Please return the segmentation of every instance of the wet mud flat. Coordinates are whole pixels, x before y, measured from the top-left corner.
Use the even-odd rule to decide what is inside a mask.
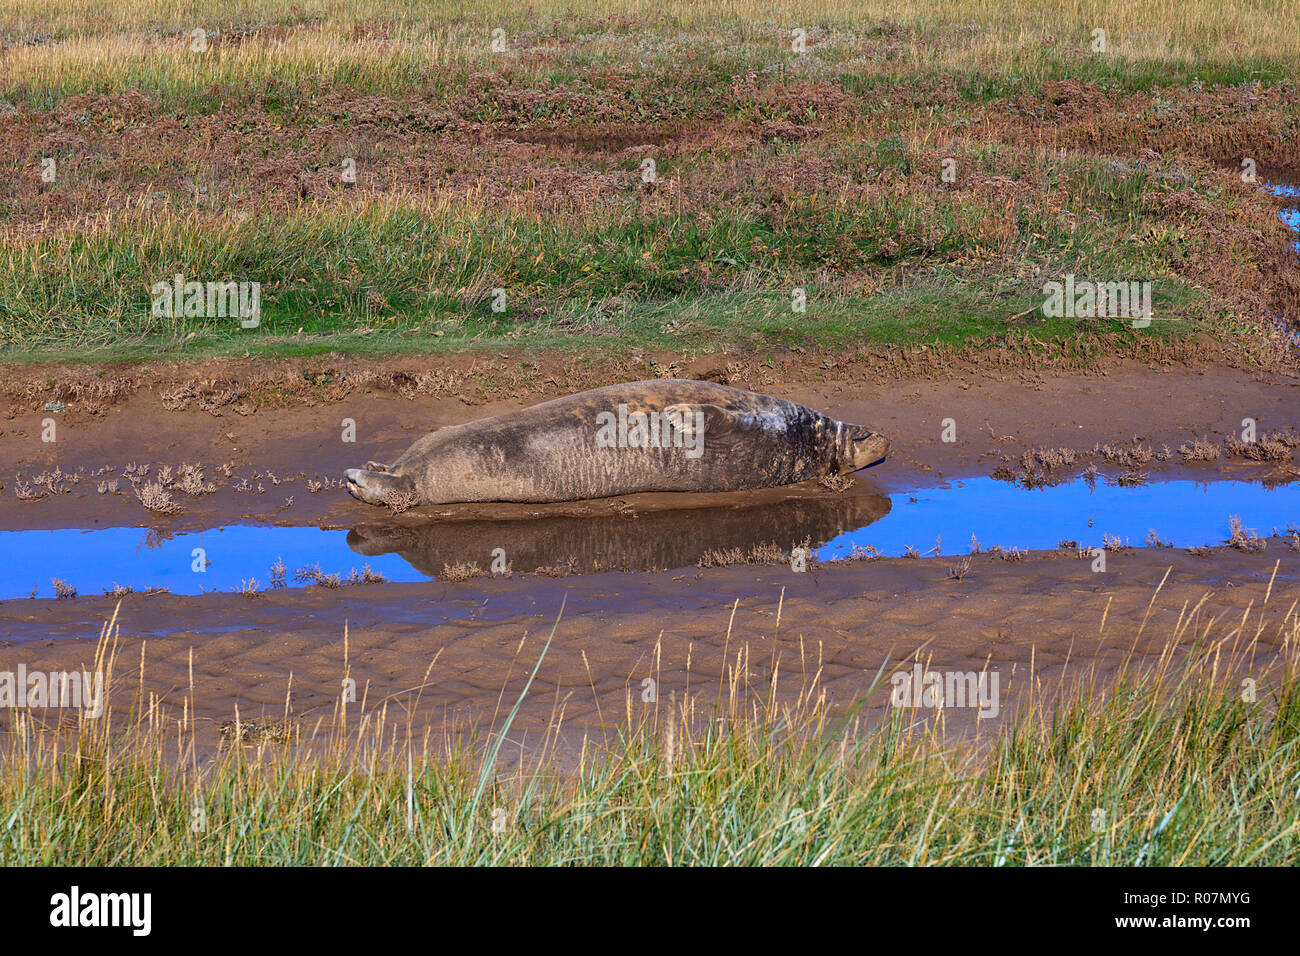
[[[93,411],[84,402],[68,401],[61,412],[47,411],[41,399],[0,401],[0,530],[142,526],[178,532],[248,522],[340,528],[385,524],[386,511],[351,499],[340,484],[344,469],[373,461],[392,461],[416,438],[436,428],[505,413],[563,393],[558,387],[489,395],[467,387],[458,397],[355,392],[330,401],[306,400],[276,407],[168,409],[165,387],[135,390],[115,403]],[[846,421],[870,424],[892,439],[888,461],[861,474],[864,488],[886,495],[960,476],[985,474],[1037,447],[1091,449],[1098,444],[1139,443],[1172,456],[1148,469],[1155,475],[1181,462],[1176,449],[1190,440],[1238,435],[1247,417],[1263,432],[1300,427],[1300,371],[1273,373],[1214,365],[1155,368],[1124,361],[1097,372],[1047,375],[990,362],[984,370],[909,379],[833,379],[814,383],[749,376],[730,383],[796,401]],[[523,505],[419,507],[395,517],[398,524],[422,524],[434,519],[481,520],[604,515],[731,503],[726,496],[678,496],[615,499],[541,508]],[[158,478],[164,466],[176,474],[182,464],[202,468],[202,493],[172,490],[176,511],[150,512],[135,491]],[[1225,460],[1205,464],[1208,474],[1223,476],[1244,463]],[[55,422],[55,441],[45,441],[47,421]],[[255,366],[225,374],[257,376]],[[344,440],[348,421],[354,423],[353,441]],[[58,468],[61,480],[42,483]],[[12,377],[0,367],[0,386]]]
[[[480,405],[377,394],[268,414],[227,415],[167,410],[146,392],[91,417],[66,408],[58,442],[40,442],[41,409],[17,409],[4,424],[0,530],[25,536],[6,552],[6,578],[42,547],[30,534],[122,532],[118,558],[87,552],[68,564],[130,564],[130,554],[167,554],[177,574],[192,580],[189,535],[230,535],[246,525],[273,534],[330,535],[355,567],[389,558],[411,576],[382,583],[308,580],[271,588],[263,562],[239,546],[213,566],[261,584],[243,595],[214,576],[214,593],[98,593],[85,586],[74,598],[0,596],[0,672],[89,666],[103,622],[118,614],[115,707],[139,693],[163,712],[188,707],[213,747],[231,719],[312,721],[332,714],[345,674],[356,680],[358,710],[393,707],[419,728],[487,726],[518,693],[563,605],[563,619],[512,734],[535,739],[560,715],[577,740],[651,702],[716,699],[721,685],[739,678],[758,688],[776,674],[779,699],[815,675],[834,706],[852,706],[889,670],[915,664],[947,672],[999,674],[1000,716],[977,719],[968,707],[943,714],[950,726],[976,730],[1004,717],[1027,690],[1091,672],[1104,680],[1128,656],[1157,656],[1187,615],[1216,632],[1256,635],[1265,653],[1300,599],[1300,554],[1293,541],[1294,459],[1186,461],[1177,451],[1184,443],[1236,435],[1247,417],[1263,432],[1284,431],[1296,423],[1300,379],[1214,367],[1164,370],[1120,365],[1105,373],[1013,381],[996,373],[957,381],[771,386],[771,391],[883,430],[895,442],[892,456],[844,492],[811,485],[738,501],[645,496],[540,508],[522,505],[421,508],[395,516],[352,500],[328,478],[369,457],[386,461],[429,428],[508,410],[523,398]],[[989,476],[1045,448],[1088,450],[1108,444],[1167,452],[1134,468],[1105,462],[1093,489],[1075,479],[1033,487]],[[1098,571],[1094,551],[1106,531],[1086,502],[1146,502],[1177,513],[1181,494],[1200,495],[1215,533],[1176,541],[1185,522],[1154,528],[1158,542],[1143,547],[1140,507]],[[212,493],[174,496],[180,511],[145,512],[123,470],[148,462],[150,479],[186,461],[202,462]],[[1025,550],[997,549],[934,523],[945,495],[1038,538]],[[767,542],[780,545],[781,563],[698,568],[706,550],[749,552]],[[53,469],[85,477],[33,498],[18,498],[12,476]],[[511,575],[447,580],[446,568],[476,562],[488,574],[494,549],[506,550]],[[1229,514],[1241,514],[1248,533],[1236,548],[1223,546]],[[813,549],[806,571],[794,570],[787,551],[807,540]],[[122,494],[99,492],[96,470],[111,464]],[[864,711],[878,717],[891,705],[877,686]],[[359,441],[341,444],[338,422],[354,418]],[[1256,498],[1281,504],[1260,521],[1248,510]],[[944,419],[956,420],[957,441],[944,440]],[[1129,488],[1118,481],[1137,470],[1146,478]],[[16,711],[0,707],[0,722],[9,730]]]
[[[1125,663],[1153,662],[1176,637],[1185,648],[1209,635],[1229,647],[1254,645],[1245,675],[1267,688],[1284,630],[1300,607],[1300,553],[1274,537],[1258,552],[1223,548],[1197,556],[1178,549],[1131,549],[1110,555],[1104,573],[1069,551],[977,555],[958,580],[948,559],[876,559],[815,565],[803,574],[781,566],[577,575],[559,580],[520,575],[494,579],[280,590],[256,596],[140,594],[0,603],[0,671],[91,668],[101,623],[116,614],[119,630],[109,706],[122,709],[140,694],[152,713],[191,714],[200,741],[215,748],[233,719],[312,726],[333,719],[345,676],[357,681],[353,717],[383,711],[412,732],[470,732],[498,724],[522,689],[553,626],[556,634],[510,734],[523,753],[560,723],[572,748],[663,701],[707,710],[737,681],[766,694],[775,673],[774,702],[792,701],[814,681],[833,708],[861,705],[864,719],[879,719],[890,709],[888,674],[920,667],[928,674],[997,674],[994,713],[971,706],[946,708],[941,717],[954,732],[981,733],[994,728],[1021,703],[1081,680],[1103,685]],[[68,718],[65,711],[28,711],[51,725]],[[937,718],[934,708],[915,707],[917,721]],[[0,726],[10,730],[15,711],[0,709]]]
[[[735,495],[729,505],[637,510],[630,502],[622,511],[580,517],[566,514],[492,521],[482,519],[363,524],[348,530],[289,525],[237,525],[177,532],[135,528],[0,530],[0,549],[27,557],[0,567],[0,600],[159,591],[188,595],[227,590],[252,598],[262,591],[306,586],[339,587],[388,581],[463,580],[520,573],[556,578],[576,574],[788,563],[802,571],[812,562],[881,557],[1005,555],[1065,547],[1094,556],[1131,546],[1205,548],[1232,541],[1245,548],[1262,536],[1275,535],[1300,550],[1300,482],[1273,483],[1211,476],[1202,471],[1196,478],[1135,479],[1131,473],[1053,479],[1054,484],[1026,486],[1032,475],[1015,480],[973,477],[886,495],[871,491],[869,478],[840,493],[814,487]]]
[[[642,495],[549,505],[505,504],[419,506],[398,514],[353,500],[341,486],[342,469],[369,459],[391,460],[427,430],[521,407],[525,398],[484,403],[357,393],[338,402],[237,413],[224,406],[206,411],[169,409],[163,396],[144,390],[92,416],[72,403],[60,412],[12,406],[0,429],[0,547],[23,558],[0,567],[0,599],[55,596],[57,578],[64,594],[165,588],[179,594],[371,580],[458,579],[506,571],[558,575],[786,560],[798,548],[821,560],[868,554],[959,555],[987,548],[1045,549],[1073,540],[1081,549],[1151,541],[1183,547],[1218,544],[1230,537],[1230,516],[1261,534],[1284,534],[1300,520],[1296,457],[1300,378],[1220,367],[1156,369],[1120,363],[1104,372],[1015,381],[996,369],[978,377],[893,383],[767,386],[777,393],[885,431],[894,444],[886,462],[856,474],[849,488],[805,484],[737,494]],[[1267,460],[1252,461],[1230,450],[1248,420],[1261,436],[1283,435]],[[41,440],[51,421],[58,440]]]

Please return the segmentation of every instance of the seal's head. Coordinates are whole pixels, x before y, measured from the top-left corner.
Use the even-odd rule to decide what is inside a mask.
[[[891,444],[885,437],[863,426],[851,425],[846,423],[843,427],[842,443],[842,452],[838,457],[840,474],[846,474],[875,464],[885,459]]]
[[[345,475],[348,491],[354,497],[364,502],[375,505],[390,505],[401,502],[403,498],[415,494],[415,484],[409,476],[374,470],[367,468],[354,468],[345,470]]]

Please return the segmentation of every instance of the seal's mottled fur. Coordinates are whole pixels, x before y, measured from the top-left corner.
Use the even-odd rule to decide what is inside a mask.
[[[350,494],[371,504],[434,504],[468,502],[561,502],[646,492],[716,492],[781,486],[827,475],[844,474],[883,460],[889,448],[888,440],[865,427],[841,422],[793,402],[709,382],[665,379],[607,386],[545,402],[517,412],[442,428],[419,439],[390,466],[370,464],[345,471]],[[599,440],[600,422],[618,414],[623,405],[627,416],[656,413],[690,438],[686,447],[672,443],[666,426],[661,444],[649,447],[608,447]]]

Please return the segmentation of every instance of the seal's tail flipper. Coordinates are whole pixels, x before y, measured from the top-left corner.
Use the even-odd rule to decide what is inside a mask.
[[[404,497],[414,493],[414,484],[408,476],[357,468],[345,470],[345,476],[349,494],[367,503],[378,505],[392,505],[400,503]]]

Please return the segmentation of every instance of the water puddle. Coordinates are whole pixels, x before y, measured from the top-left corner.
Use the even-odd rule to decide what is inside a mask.
[[[1266,182],[1263,187],[1269,192],[1281,198],[1296,201],[1296,206],[1283,209],[1278,213],[1279,217],[1291,230],[1300,234],[1300,187],[1282,182]],[[1300,346],[1300,330],[1289,325],[1279,315],[1276,319],[1278,326],[1286,336]],[[1300,240],[1292,246],[1300,254]]]
[[[1294,231],[1300,233],[1300,187],[1282,183],[1265,184],[1268,191],[1281,198],[1294,200],[1298,203],[1296,207],[1286,208],[1279,212],[1279,216],[1286,225]],[[1300,253],[1300,240],[1293,245],[1295,249]]]
[[[337,530],[307,527],[235,526],[169,535],[137,528],[0,531],[0,551],[23,558],[0,566],[0,599],[54,596],[55,577],[82,595],[96,595],[120,585],[138,591],[161,587],[178,594],[236,590],[252,579],[263,590],[272,584],[272,566],[282,563],[287,587],[305,585],[318,573],[346,579],[366,566],[390,581],[422,581],[445,575],[445,567],[472,564],[487,572],[498,548],[516,573],[559,568],[575,571],[681,568],[697,564],[708,551],[748,551],[772,543],[785,550],[807,541],[823,561],[842,558],[858,547],[893,556],[916,553],[969,554],[974,541],[982,548],[1051,549],[1068,540],[1082,547],[1101,547],[1108,536],[1141,547],[1150,533],[1176,547],[1221,544],[1230,536],[1230,515],[1263,536],[1300,526],[1300,483],[1273,487],[1237,480],[1170,480],[1133,487],[1078,481],[1031,490],[983,476],[892,496],[858,493],[789,499],[773,504],[644,513],[636,516],[562,517],[509,521],[468,521]]]
[[[1161,543],[1183,548],[1222,544],[1230,535],[1230,516],[1238,516],[1243,526],[1265,536],[1300,526],[1300,482],[1270,488],[1258,483],[1232,480],[1205,482],[1186,480],[1156,481],[1133,487],[1076,480],[1051,487],[1029,489],[987,477],[954,482],[950,485],[895,496],[888,520],[835,537],[817,550],[819,556],[829,560],[869,546],[891,557],[913,549],[924,555],[939,545],[942,554],[964,554],[972,552],[972,535],[980,548],[1052,549],[1069,540],[1084,548],[1102,547],[1108,537],[1139,548],[1153,531]]]

